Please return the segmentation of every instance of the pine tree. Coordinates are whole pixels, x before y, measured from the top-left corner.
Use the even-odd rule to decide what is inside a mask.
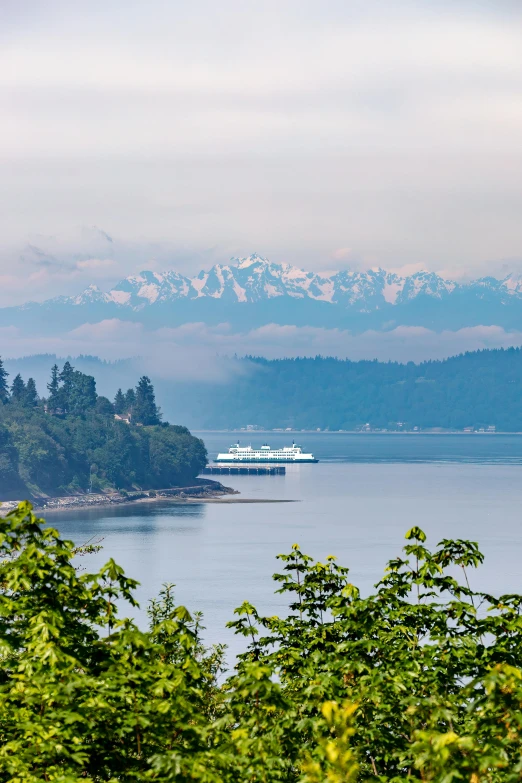
[[[37,406],[38,402],[38,396],[35,382],[33,378],[29,378],[26,387],[25,391],[24,406],[29,408]]]
[[[125,395],[125,412],[132,414],[133,412],[136,401],[136,395],[133,388],[129,388]]]
[[[49,390],[48,406],[50,410],[54,410],[60,406],[59,391],[60,391],[59,384],[59,369],[56,363],[52,368],[51,373],[51,379],[47,386],[48,392]]]
[[[115,395],[114,404],[114,410],[116,414],[122,414],[126,412],[126,399],[120,387]]]
[[[13,380],[11,388],[11,402],[16,403],[14,404],[22,405],[25,399],[26,391],[26,387],[24,382],[20,374],[18,373]]]
[[[62,399],[62,406],[65,412],[69,410],[74,383],[74,369],[70,362],[66,361],[60,374],[59,378],[62,383],[62,386],[60,391],[60,395]]]
[[[5,371],[1,357],[0,358],[0,403],[6,403],[9,398],[9,394],[7,382],[8,373]]]
[[[160,423],[160,414],[155,402],[155,397],[154,388],[150,380],[147,376],[142,376],[136,388],[136,402],[134,406],[133,419],[134,423],[140,423],[144,425],[156,425]]]

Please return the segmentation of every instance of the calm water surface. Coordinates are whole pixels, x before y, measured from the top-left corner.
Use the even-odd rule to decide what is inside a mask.
[[[175,582],[178,602],[204,612],[207,642],[227,641],[232,656],[243,644],[224,628],[235,608],[247,598],[263,612],[282,615],[285,603],[275,594],[271,574],[279,568],[275,556],[298,542],[303,550],[319,559],[334,553],[342,564],[350,566],[352,580],[366,594],[380,577],[387,559],[399,553],[405,531],[416,523],[424,529],[433,545],[444,536],[477,539],[486,555],[485,565],[472,576],[473,587],[494,592],[522,592],[522,436],[454,435],[367,435],[308,433],[295,439],[307,450],[312,450],[321,461],[317,465],[288,466],[286,477],[235,476],[222,479],[246,498],[279,498],[299,501],[294,503],[221,505],[217,504],[174,505],[167,502],[117,508],[48,514],[48,518],[65,536],[79,543],[93,537],[103,537],[103,551],[81,561],[91,571],[113,556],[140,583],[138,620],[144,625],[146,601],[156,595],[163,582]],[[236,436],[226,433],[202,433],[211,458],[228,447]],[[267,440],[273,446],[290,443],[292,435],[262,433],[239,437],[255,446]]]

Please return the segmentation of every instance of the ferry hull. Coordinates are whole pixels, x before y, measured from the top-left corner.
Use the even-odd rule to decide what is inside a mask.
[[[294,459],[290,458],[288,459],[280,458],[252,459],[244,458],[234,459],[229,457],[227,458],[217,458],[214,460],[214,464],[225,463],[233,465],[246,464],[253,464],[262,465],[267,463],[284,464],[301,464],[318,463],[319,459]]]

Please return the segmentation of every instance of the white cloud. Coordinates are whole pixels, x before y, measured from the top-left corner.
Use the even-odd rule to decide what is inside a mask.
[[[97,271],[105,269],[109,267],[112,269],[116,264],[115,259],[104,259],[92,258],[90,259],[81,260],[76,262],[76,268],[79,270],[95,270]]]
[[[143,332],[143,325],[140,323],[134,323],[120,320],[115,319],[108,319],[95,323],[86,323],[72,330],[68,333],[68,337],[74,340],[87,341],[94,343],[111,344],[114,342],[124,342],[131,345],[137,340],[141,339]]]
[[[210,327],[202,323],[191,323],[175,328],[163,328],[153,331],[146,331],[142,324],[111,319],[92,324],[86,323],[59,338],[25,337],[12,327],[0,329],[0,354],[9,357],[51,352],[61,356],[85,354],[94,354],[106,359],[141,357],[145,367],[156,377],[224,378],[231,369],[226,357],[235,355],[260,355],[272,358],[324,355],[332,355],[353,360],[370,359],[406,361],[444,358],[466,351],[522,345],[522,332],[505,330],[498,326],[478,326],[437,333],[423,327],[401,326],[385,332],[370,330],[356,335],[344,330],[271,324],[242,333],[233,332],[228,323]]]
[[[332,259],[337,260],[344,260],[350,257],[352,253],[351,248],[347,247],[343,247],[337,249],[333,251],[331,255]]]

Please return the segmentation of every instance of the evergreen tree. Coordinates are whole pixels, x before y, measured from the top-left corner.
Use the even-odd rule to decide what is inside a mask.
[[[89,410],[95,407],[97,398],[96,389],[96,383],[94,377],[73,370],[70,383],[70,389],[67,398],[67,412],[76,415],[84,415]]]
[[[150,380],[147,376],[142,376],[136,388],[136,401],[134,408],[133,419],[134,423],[140,423],[144,425],[156,425],[160,423],[160,414],[155,402],[155,397],[154,388]]]
[[[25,391],[24,406],[29,408],[37,406],[38,402],[38,396],[35,382],[33,378],[29,378],[26,387]]]
[[[129,488],[134,484],[151,488],[182,485],[191,483],[206,463],[206,453],[203,443],[183,427],[130,427],[114,419],[112,402],[96,393],[95,378],[73,369],[69,411],[65,416],[44,416],[34,411],[38,398],[35,382],[32,378],[25,385],[19,375],[13,383],[15,404],[2,405],[0,412],[0,499],[5,499],[10,492],[16,497],[33,492],[69,493],[88,489],[95,464],[98,489],[117,487]],[[154,390],[147,378],[140,380],[140,398],[142,402],[143,423],[159,422],[159,414],[155,405]],[[51,410],[55,413],[64,410],[60,401],[61,388],[56,367],[49,385],[59,403]],[[128,400],[136,399],[132,389]],[[0,714],[0,735],[2,731],[2,718]]]
[[[133,414],[133,412],[136,401],[136,395],[133,388],[129,388],[125,395],[125,412]]]
[[[19,372],[15,377],[12,383],[11,390],[11,401],[16,404],[20,405],[24,403],[26,392],[26,387],[24,382]]]
[[[96,401],[96,405],[95,407],[96,413],[106,416],[113,416],[114,412],[114,406],[109,399],[104,396],[98,396]]]
[[[66,413],[69,410],[74,382],[74,369],[68,360],[66,361],[60,374],[59,378],[62,383],[62,386],[60,392],[60,396],[62,400],[62,407]]]
[[[121,414],[125,413],[127,409],[126,404],[126,399],[120,387],[115,395],[114,404],[114,410],[116,414]]]
[[[59,407],[59,401],[60,403],[59,394],[60,389],[59,386],[59,369],[56,363],[52,368],[51,373],[51,381],[46,385],[49,392],[48,405],[51,410],[53,410]]]
[[[3,492],[8,493],[15,490],[24,485],[19,475],[19,465],[18,452],[14,444],[12,435],[8,428],[4,426],[0,422],[0,486]]]
[[[1,357],[0,358],[0,403],[4,403],[8,402],[9,394],[7,382],[8,373],[5,371]]]

